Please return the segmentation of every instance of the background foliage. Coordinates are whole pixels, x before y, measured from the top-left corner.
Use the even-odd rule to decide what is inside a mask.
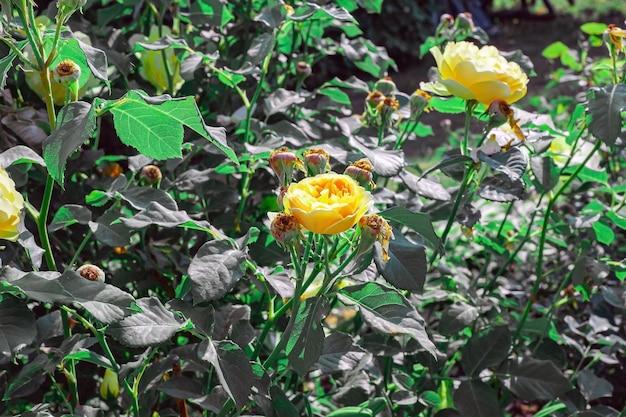
[[[0,411],[3,415],[143,415],[390,416],[624,416],[624,290],[623,231],[626,227],[622,115],[626,106],[624,58],[601,39],[609,21],[582,26],[585,44],[553,43],[543,53],[555,63],[549,86],[515,105],[525,139],[508,142],[511,132],[502,132],[502,153],[467,155],[467,147],[478,149],[488,133],[486,108],[468,109],[463,100],[432,97],[427,110],[444,116],[466,115],[464,128],[436,138],[439,146],[428,161],[404,156],[433,132],[416,109],[412,91],[387,90],[388,108],[371,101],[371,95],[397,63],[354,17],[370,15],[374,21],[385,6],[381,1],[296,2],[254,1],[88,1],[80,10],[68,1],[38,9],[26,1],[1,1],[4,33],[0,71],[3,92],[0,165],[6,168],[27,202],[18,242],[5,242],[0,277]],[[357,263],[345,265],[353,232],[338,237],[330,259],[312,250],[300,261],[282,249],[269,232],[268,212],[277,211],[277,179],[267,163],[272,151],[285,146],[299,153],[314,146],[326,150],[337,173],[364,156],[374,167],[376,209],[394,228],[386,264],[378,245]],[[79,100],[71,100],[48,75],[62,59],[71,59],[81,67]],[[87,281],[75,271],[82,264],[94,264],[106,272],[106,282]],[[337,279],[336,285],[318,286],[324,263]],[[401,18],[426,22],[426,12],[400,9]],[[520,52],[508,56],[532,73],[532,64]],[[400,34],[389,43],[402,51],[410,46]],[[156,165],[162,177],[146,175],[148,165]],[[293,278],[301,274],[309,278],[299,289]],[[444,42],[431,31],[423,42]],[[485,41],[483,32],[463,33]],[[416,74],[414,89],[427,78]]]

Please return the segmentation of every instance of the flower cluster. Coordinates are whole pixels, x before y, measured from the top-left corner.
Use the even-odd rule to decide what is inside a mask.
[[[299,237],[302,230],[322,235],[335,235],[348,231],[361,221],[372,206],[373,197],[367,189],[373,186],[372,175],[372,165],[365,159],[359,160],[348,166],[343,174],[332,172],[328,163],[330,157],[323,149],[311,149],[304,152],[302,159],[284,147],[273,152],[268,162],[278,177],[280,184],[278,202],[283,212],[272,216],[270,231],[278,243],[285,246],[293,243]],[[384,245],[386,254],[389,238],[393,237],[390,227],[382,217],[371,213],[368,218],[374,217],[381,226],[376,229],[376,239]],[[302,170],[307,176],[298,181],[294,181],[295,170]],[[369,249],[375,241],[370,241]]]
[[[399,103],[395,96],[396,86],[390,77],[385,77],[375,83],[374,90],[367,95],[364,106],[365,110],[361,117],[361,119],[365,125],[376,126],[387,126],[395,124],[401,120],[401,116],[399,110]]]

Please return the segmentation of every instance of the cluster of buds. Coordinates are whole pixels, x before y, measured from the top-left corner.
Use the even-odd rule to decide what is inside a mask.
[[[481,33],[484,35],[484,31],[479,27],[474,24],[472,15],[468,12],[458,13],[455,19],[452,15],[446,13],[441,15],[439,23],[435,31],[435,37],[450,41],[462,38],[462,39],[471,37],[478,38],[482,38]]]
[[[397,89],[395,84],[390,77],[384,77],[376,82],[374,86],[374,90],[367,95],[365,102],[365,110],[361,117],[364,124],[374,126],[386,126],[399,123],[401,116],[399,110],[399,102],[395,97],[395,93]]]
[[[57,19],[64,23],[79,9],[82,14],[82,9],[86,4],[88,0],[57,0],[56,6],[58,10],[57,15]]]
[[[269,164],[278,177],[280,186],[283,187],[291,183],[295,169],[301,167],[302,163],[297,155],[285,147],[272,151],[269,160]]]

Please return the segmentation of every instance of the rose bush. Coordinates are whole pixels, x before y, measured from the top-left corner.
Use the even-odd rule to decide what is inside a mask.
[[[24,204],[24,200],[22,196],[15,188],[15,184],[4,168],[0,167],[0,238],[12,241],[16,241],[19,234],[18,229],[18,225],[20,221],[20,214]]]
[[[368,210],[373,196],[349,176],[330,172],[306,178],[289,186],[283,200],[285,212],[294,216],[303,227],[313,232],[321,234],[334,234],[343,232],[354,226]]]
[[[436,61],[440,77],[439,82],[429,83],[422,83],[421,89],[441,95],[452,95],[468,100],[475,100],[486,105],[498,100],[511,104],[523,98],[527,91],[528,78],[517,63],[510,62],[500,55],[496,47],[488,45],[481,48],[470,42],[449,42],[442,53],[437,46],[429,49]]]

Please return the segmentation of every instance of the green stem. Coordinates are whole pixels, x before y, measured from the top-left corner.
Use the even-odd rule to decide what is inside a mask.
[[[80,254],[86,245],[93,234],[92,230],[90,229],[84,237],[81,243],[77,249],[76,250],[70,262],[68,263],[67,268],[72,268],[73,266],[76,262],[80,255]]]
[[[27,0],[21,0],[21,7],[17,7],[17,11],[20,19],[24,27],[28,41],[31,46],[37,62],[37,69],[40,69],[44,67],[44,61],[41,49],[42,49],[42,43],[36,41],[40,38],[35,39],[33,33],[33,27],[37,26],[31,26],[32,15],[32,11],[27,4]]]
[[[518,324],[512,340],[515,342],[513,346],[517,344],[519,337],[527,319],[533,304],[533,299],[532,295],[536,294],[544,278],[543,273],[543,258],[546,242],[548,223],[550,219],[550,214],[557,199],[569,186],[574,181],[585,166],[602,144],[597,140],[593,148],[585,158],[577,167],[571,175],[559,188],[549,200],[546,208],[539,241],[537,253],[536,272],[536,278],[530,293],[531,295],[528,301]]]

